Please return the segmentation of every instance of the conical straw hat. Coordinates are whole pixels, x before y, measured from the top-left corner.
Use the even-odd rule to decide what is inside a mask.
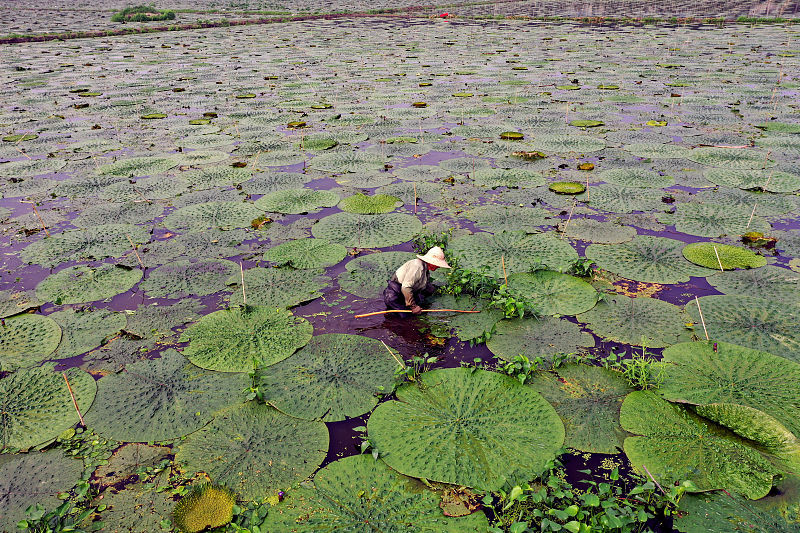
[[[445,259],[443,250],[439,247],[435,246],[428,251],[424,256],[417,254],[417,257],[425,262],[441,268],[451,268]]]

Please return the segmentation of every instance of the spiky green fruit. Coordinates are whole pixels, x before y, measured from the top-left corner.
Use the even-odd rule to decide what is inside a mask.
[[[209,529],[223,526],[229,523],[233,517],[233,507],[235,503],[235,496],[232,491],[223,486],[208,484],[201,484],[193,489],[191,493],[182,499],[176,504],[173,514],[175,526],[183,533],[198,533]]]

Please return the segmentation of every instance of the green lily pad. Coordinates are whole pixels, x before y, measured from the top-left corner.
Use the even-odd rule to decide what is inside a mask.
[[[362,173],[384,169],[384,158],[379,155],[360,152],[340,152],[336,152],[317,156],[311,160],[310,165],[314,169],[325,172],[340,173]]]
[[[786,172],[772,170],[748,169],[710,168],[703,173],[704,177],[715,184],[727,187],[734,187],[747,190],[763,190],[775,193],[787,193],[797,191],[800,187],[800,175],[793,174]]]
[[[128,480],[148,468],[154,468],[172,452],[169,447],[147,445],[142,443],[130,443],[122,446],[108,459],[107,464],[101,465],[95,472],[95,477],[99,480],[101,485],[108,486]]]
[[[121,313],[117,313],[104,309],[92,309],[78,310],[68,309],[47,315],[58,323],[62,329],[62,338],[55,355],[59,358],[67,358],[82,354],[103,344],[105,340],[126,327],[126,316]]]
[[[480,338],[486,332],[491,333],[498,322],[505,317],[502,310],[488,307],[488,300],[476,298],[470,295],[453,296],[448,294],[436,295],[431,302],[429,308],[439,309],[476,310],[480,313],[448,313],[444,312],[426,313],[424,319],[429,323],[454,329],[459,340],[466,342]]]
[[[282,268],[253,268],[244,271],[245,293],[248,305],[263,306],[273,308],[288,308],[317,298],[323,295],[320,291],[327,286],[330,279],[322,276],[323,270],[298,270]],[[233,291],[229,300],[232,306],[244,303],[241,287],[241,273],[229,277],[228,284]]]
[[[579,326],[566,320],[552,317],[545,317],[540,319],[534,318],[503,320],[496,324],[495,332],[486,344],[488,349],[496,356],[507,361],[512,361],[519,355],[524,355],[533,361],[537,356],[549,361],[555,354],[570,354],[595,345],[594,338],[588,333],[582,332]]]
[[[591,453],[614,454],[621,450],[627,433],[620,426],[619,411],[625,397],[633,390],[621,373],[603,368],[577,364],[567,364],[559,367],[553,372],[538,372],[528,384],[543,396],[555,409],[564,423],[566,432],[565,446]]]
[[[484,513],[478,512],[468,516],[456,518],[444,516],[439,506],[441,497],[413,480],[398,473],[367,455],[359,455],[337,460],[319,471],[310,483],[288,493],[283,502],[271,508],[264,525],[270,531],[308,533],[316,531],[341,529],[347,531],[361,531],[365,524],[377,531],[388,533],[404,533],[410,531],[421,533],[476,533],[485,531],[489,524]],[[360,509],[357,514],[352,509]]]
[[[520,231],[535,233],[540,231],[539,227],[547,224],[548,212],[540,208],[496,206],[480,206],[464,212],[462,216],[475,222],[476,226],[489,232]]]
[[[238,185],[252,178],[253,174],[251,170],[243,168],[238,168],[227,165],[219,165],[181,174],[181,177],[191,184],[193,190],[201,190],[224,186]]]
[[[759,169],[771,167],[775,165],[775,161],[769,159],[769,153],[743,148],[699,147],[690,151],[687,156],[689,160],[709,166],[716,167],[721,167],[729,169]]]
[[[107,375],[97,382],[97,396],[91,409],[84,416],[88,425],[104,436],[120,442],[141,442],[162,441],[178,438],[193,432],[207,424],[213,417],[214,413],[225,407],[239,403],[243,400],[242,391],[251,385],[250,377],[242,373],[223,374],[202,369],[191,364],[175,350],[169,349],[162,354],[161,358],[128,364],[125,372]]]
[[[507,274],[532,271],[538,268],[546,268],[558,271],[566,270],[577,257],[577,252],[567,243],[550,234],[535,234],[529,235],[519,232],[504,232],[493,235],[485,233],[461,236],[450,243],[450,252],[458,258],[460,267],[472,270],[480,270],[488,267],[488,274],[499,278],[503,277],[503,262]]]
[[[418,378],[421,384],[403,384],[396,392],[397,401],[384,402],[370,416],[367,427],[369,439],[389,466],[406,475],[487,490],[498,490],[513,473],[520,471],[534,475],[541,472],[549,460],[553,459],[564,440],[564,426],[554,409],[538,393],[511,377],[487,371],[461,368],[427,371]]]
[[[606,269],[628,279],[652,283],[676,283],[689,281],[691,276],[710,276],[714,271],[693,264],[685,259],[682,254],[683,242],[666,238],[640,235],[628,242],[615,245],[592,244],[585,251],[586,257],[596,262],[599,267]]]
[[[680,501],[681,516],[674,520],[674,527],[679,531],[685,533],[796,533],[798,525],[789,523],[780,514],[766,511],[755,505],[747,499],[737,495],[721,491],[687,494]]]
[[[290,241],[271,248],[264,254],[263,259],[281,266],[288,265],[298,269],[314,269],[332,266],[343,260],[347,254],[347,249],[343,245],[331,243],[323,239],[307,238]]]
[[[541,270],[531,273],[517,273],[508,277],[508,286],[511,291],[522,296],[533,304],[538,314],[543,315],[574,315],[585,312],[594,307],[598,300],[598,293],[590,284],[583,280],[569,275],[547,270]]]
[[[604,122],[599,120],[583,119],[578,119],[572,120],[569,124],[575,127],[586,128],[596,127],[604,125]]]
[[[3,403],[3,420],[0,426],[0,450],[10,449],[26,449],[53,439],[80,421],[74,406],[70,392],[62,374],[54,372],[55,363],[46,363],[40,367],[18,370],[0,380],[0,398],[4,398]],[[86,372],[73,368],[66,372],[72,392],[82,413],[86,412],[92,404],[97,388],[94,379]]]
[[[686,245],[682,252],[685,258],[695,264],[708,268],[720,268],[724,270],[744,269],[762,267],[766,265],[766,258],[742,247],[710,242],[698,242]]]
[[[144,156],[142,157],[128,157],[109,164],[98,166],[98,173],[104,175],[125,178],[147,176],[158,174],[165,172],[179,165],[181,161],[172,157]]]
[[[373,215],[362,215],[342,212],[333,214],[319,220],[312,228],[312,236],[320,238],[349,247],[368,248],[382,248],[404,243],[410,240],[422,230],[422,224],[416,216],[400,213],[392,213]]]
[[[122,224],[133,224],[152,221],[160,216],[164,210],[163,206],[153,202],[127,202],[123,203],[109,203],[91,206],[84,210],[72,223],[77,227],[90,227],[102,224],[109,220]]]
[[[324,207],[334,207],[339,201],[339,196],[336,192],[309,189],[303,188],[297,189],[289,189],[276,191],[265,195],[255,202],[255,206],[262,211],[276,212],[290,214],[312,213],[317,212]]]
[[[394,196],[383,194],[377,194],[369,196],[360,193],[343,199],[339,203],[339,208],[346,212],[361,214],[375,214],[388,213],[393,211],[404,203],[400,199]]]
[[[636,211],[648,212],[660,209],[662,205],[663,191],[656,189],[636,189],[634,194],[630,188],[607,184],[602,184],[597,186],[592,186],[587,193],[578,197],[579,200],[586,201],[591,207],[613,213],[630,213]]]
[[[554,182],[549,185],[549,190],[553,191],[554,193],[559,194],[573,195],[582,193],[586,190],[586,186],[581,183],[575,182]]]
[[[34,291],[30,291],[16,292],[12,290],[0,291],[0,318],[5,318],[39,307],[42,303],[36,297]]]
[[[61,450],[55,449],[43,452],[31,452],[26,454],[11,456],[5,461],[0,462],[0,526],[6,531],[13,531],[17,523],[26,517],[26,509],[34,503],[39,503],[47,509],[54,509],[62,503],[56,494],[70,490],[79,481],[84,468],[81,460],[65,456]]]
[[[500,168],[484,168],[470,173],[470,177],[475,185],[492,188],[503,187],[515,188],[518,187],[535,187],[544,185],[545,179],[541,172],[517,168],[506,169]],[[397,174],[401,178],[404,176]]]
[[[677,231],[703,237],[719,237],[725,235],[737,236],[750,231],[756,231],[769,232],[770,224],[757,215],[750,219],[751,211],[729,205],[725,206],[721,205],[688,203],[679,205],[674,214],[668,213],[661,214],[657,219],[661,222],[667,224],[674,224]]]
[[[533,149],[547,153],[549,152],[560,153],[589,153],[599,151],[606,147],[606,142],[602,139],[581,135],[548,135],[537,137],[532,143]]]
[[[621,407],[620,417],[622,428],[636,435],[625,439],[624,446],[625,452],[635,469],[644,473],[644,466],[662,485],[685,479],[694,482],[700,491],[721,488],[742,494],[752,499],[763,497],[771,490],[773,479],[781,473],[745,441],[731,432],[693,413],[684,407],[669,403],[651,392],[635,391],[628,395]]]
[[[670,176],[663,176],[654,171],[638,168],[620,168],[618,169],[611,169],[601,172],[598,177],[602,181],[619,186],[633,188],[655,188],[660,189],[673,185],[676,181]]]
[[[176,261],[161,266],[156,269],[139,285],[150,297],[182,298],[193,296],[203,296],[215,293],[224,289],[228,278],[235,272],[239,271],[239,266],[230,261],[224,260],[205,259],[193,262],[189,260]]]
[[[292,356],[270,367],[260,378],[259,387],[264,393],[265,400],[286,414],[304,419],[334,422],[359,416],[372,410],[378,402],[378,394],[388,394],[394,389],[394,371],[399,365],[380,341],[357,335],[339,334],[326,334],[313,337],[309,343]]]
[[[581,322],[585,322],[595,334],[607,339],[628,344],[650,348],[660,348],[674,344],[687,335],[686,324],[687,320],[680,307],[661,300],[645,297],[631,298],[621,295],[607,295],[595,308],[576,317]]]
[[[10,134],[1,138],[5,142],[14,142],[14,143],[37,139],[39,136],[35,134]]]
[[[36,288],[37,297],[43,301],[52,302],[58,305],[83,303],[109,299],[117,295],[128,291],[142,279],[143,271],[111,264],[103,264],[95,268],[84,266],[77,266],[69,267],[47,277]]]
[[[360,297],[370,299],[379,298],[393,274],[402,264],[409,260],[414,259],[417,255],[407,252],[380,252],[358,257],[345,264],[346,270],[339,275],[338,282],[341,289]]]
[[[153,304],[139,307],[132,313],[128,314],[127,323],[124,330],[142,338],[161,338],[170,336],[174,333],[172,329],[181,327],[200,318],[199,313],[203,307],[199,301],[190,299],[185,299],[176,303],[169,305]]]
[[[637,234],[636,228],[607,221],[600,221],[589,218],[581,218],[579,219],[572,219],[569,224],[560,227],[567,236],[574,239],[600,244],[620,244],[632,240]]]
[[[0,328],[0,369],[5,370],[34,365],[54,352],[58,346],[62,335],[61,329],[53,319],[42,315],[26,313],[4,319],[4,326]]]
[[[727,271],[707,277],[707,281],[720,292],[727,295],[747,296],[770,299],[774,301],[790,301],[800,293],[800,275],[787,269],[772,265],[768,265],[762,268],[734,271]]]
[[[227,372],[247,372],[254,369],[254,359],[266,365],[271,365],[284,359],[309,342],[312,336],[313,327],[307,320],[293,315],[288,310],[253,306],[249,306],[220,310],[207,315],[186,330],[180,337],[180,342],[189,342],[183,353],[194,364],[206,369]]]
[[[768,353],[723,342],[687,342],[674,345],[664,350],[663,356],[664,368],[664,379],[658,392],[669,401],[701,405],[721,403],[743,405],[757,409],[773,417],[795,434],[800,434],[800,364]]]
[[[663,159],[673,159],[686,158],[693,152],[689,149],[681,146],[663,143],[635,143],[624,147],[625,150],[638,157],[646,159],[652,159],[656,160]]]
[[[170,520],[174,503],[170,491],[162,489],[167,486],[169,472],[163,472],[148,482],[141,481],[127,485],[124,489],[120,490],[109,488],[102,493],[102,498],[94,499],[93,504],[107,506],[99,515],[105,524],[113,524],[115,531],[123,531],[127,533],[165,533],[172,530]]]
[[[302,420],[288,416],[267,405],[251,402],[220,412],[209,425],[188,437],[180,445],[175,459],[191,472],[204,472],[210,476],[213,482],[227,486],[243,498],[250,500],[261,500],[282,490],[287,490],[312,474],[325,459],[329,438],[325,423]]]
[[[699,303],[711,341],[722,341],[757,350],[765,351],[800,363],[800,305],[794,301],[779,301],[747,296],[725,295],[699,297]],[[697,302],[691,301],[685,307],[695,323],[701,323]]]
[[[219,228],[224,230],[250,227],[252,220],[264,214],[264,209],[249,203],[230,201],[213,201],[183,207],[173,212],[165,218],[163,222],[164,226],[172,230],[181,231],[200,231],[211,228]]]
[[[28,177],[41,175],[56,172],[66,166],[67,161],[59,159],[24,159],[12,162],[0,163],[0,175],[6,176],[23,177]]]
[[[138,226],[123,224],[105,224],[80,230],[68,231],[46,238],[28,245],[19,255],[24,262],[37,264],[47,267],[53,267],[64,262],[80,260],[99,260],[109,257],[119,257],[131,251],[131,241],[136,244],[148,243],[150,237],[148,229]]]

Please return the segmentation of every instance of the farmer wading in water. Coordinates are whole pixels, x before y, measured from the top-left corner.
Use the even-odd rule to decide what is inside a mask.
[[[450,265],[446,262],[443,250],[437,246],[432,248],[424,255],[417,255],[417,259],[409,260],[396,270],[384,292],[384,301],[388,310],[411,310],[413,314],[418,314],[422,311],[419,304],[424,297],[432,295],[436,290],[430,279],[430,273],[438,268],[450,268]]]

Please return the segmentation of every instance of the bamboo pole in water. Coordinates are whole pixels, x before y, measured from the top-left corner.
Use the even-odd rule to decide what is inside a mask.
[[[360,318],[379,315],[383,314],[394,313],[412,313],[412,310],[386,310],[382,311],[367,313],[365,314],[355,315],[355,318]],[[422,309],[421,312],[445,312],[468,313],[479,313],[479,310],[467,310],[445,309]]]

